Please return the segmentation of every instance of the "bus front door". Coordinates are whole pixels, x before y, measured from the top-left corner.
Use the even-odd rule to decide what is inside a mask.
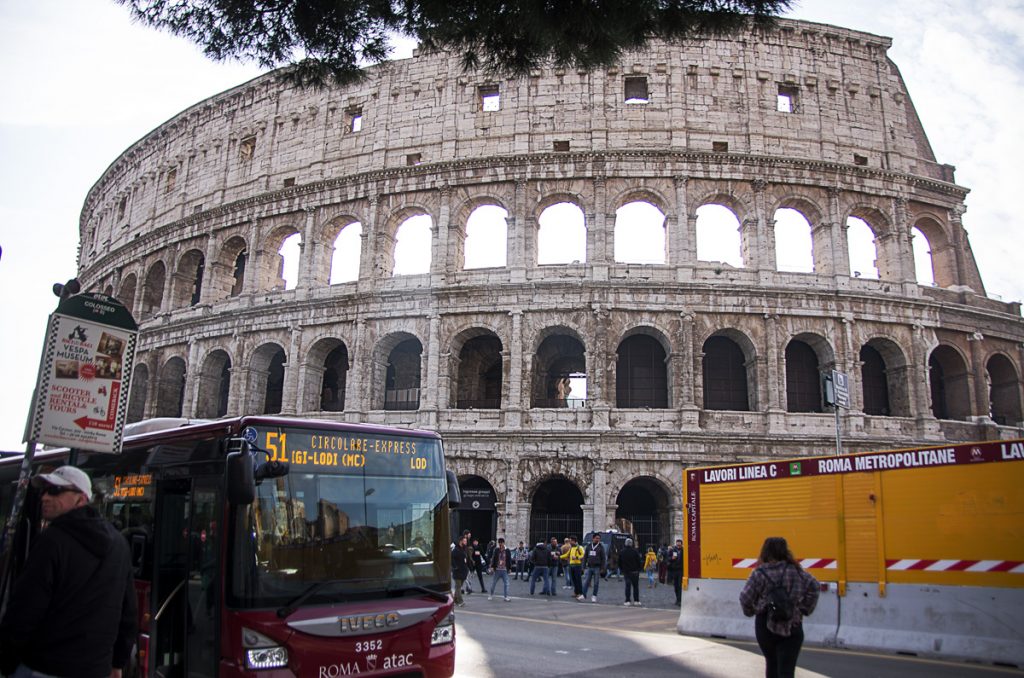
[[[156,483],[154,577],[152,609],[156,611],[151,622],[150,653],[150,675],[161,677],[189,676],[216,677],[219,655],[219,553],[218,546],[220,527],[219,477],[164,478]]]

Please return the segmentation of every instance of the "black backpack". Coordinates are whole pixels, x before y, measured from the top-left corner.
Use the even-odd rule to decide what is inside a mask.
[[[778,582],[769,577],[765,569],[758,569],[770,584],[767,593],[768,604],[766,610],[769,620],[782,624],[788,622],[793,618],[794,604],[789,592],[783,585],[785,569]]]

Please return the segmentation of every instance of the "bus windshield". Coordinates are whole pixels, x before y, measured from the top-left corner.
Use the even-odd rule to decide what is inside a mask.
[[[424,587],[444,593],[449,585],[448,525],[443,521],[447,489],[440,446],[437,439],[276,429],[258,432],[270,459],[290,462],[289,475],[260,482],[255,503],[235,508],[229,604],[243,609],[288,606],[300,597],[304,604],[319,604],[362,599]]]

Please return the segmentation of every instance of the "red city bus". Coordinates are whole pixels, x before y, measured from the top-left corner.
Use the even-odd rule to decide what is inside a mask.
[[[458,505],[458,483],[445,465],[440,436],[433,432],[286,418],[256,416],[188,424],[187,420],[155,420],[175,427],[125,436],[122,455],[79,452],[75,463],[93,478],[95,505],[123,532],[131,547],[139,605],[140,629],[137,653],[128,676],[230,676],[334,678],[345,675],[451,676],[454,671],[454,613],[450,589],[449,506]],[[23,546],[39,528],[35,493],[30,492],[14,544]],[[5,509],[9,510],[21,459],[0,460]],[[37,453],[33,474],[68,463],[68,450]]]

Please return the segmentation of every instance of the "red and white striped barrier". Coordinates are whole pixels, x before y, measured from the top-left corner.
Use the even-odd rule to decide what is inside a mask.
[[[798,561],[800,565],[803,569],[837,569],[837,559],[829,559],[806,558]],[[734,558],[732,561],[732,567],[742,569],[753,569],[758,564],[758,559],[754,558],[746,558],[740,559]]]
[[[1005,572],[1017,574],[1024,574],[1024,562],[1020,561],[990,560],[939,560],[917,559],[896,559],[886,561],[886,569],[892,571],[923,571],[936,572],[940,571],[961,572]]]

